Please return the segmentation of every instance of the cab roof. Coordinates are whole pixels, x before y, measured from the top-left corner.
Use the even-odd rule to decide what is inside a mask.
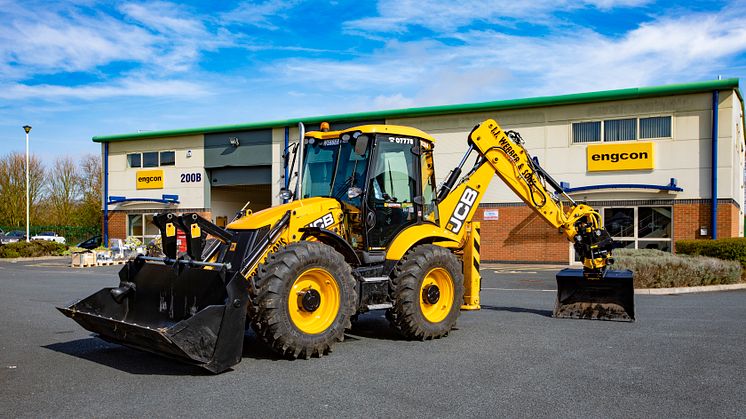
[[[421,130],[411,127],[395,125],[371,124],[369,125],[363,125],[336,131],[310,131],[304,134],[307,137],[321,139],[327,139],[338,138],[345,133],[351,133],[357,131],[364,133],[377,134],[386,134],[407,136],[420,138],[431,143],[435,143],[435,138]]]

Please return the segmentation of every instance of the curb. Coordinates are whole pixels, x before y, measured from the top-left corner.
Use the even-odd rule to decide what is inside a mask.
[[[719,291],[724,291],[746,289],[746,283],[741,283],[737,284],[726,284],[720,285],[700,286],[686,287],[664,288],[635,289],[635,294],[644,295],[663,295],[678,294],[695,293]]]

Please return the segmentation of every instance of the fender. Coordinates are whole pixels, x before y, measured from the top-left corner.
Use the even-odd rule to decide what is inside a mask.
[[[427,223],[423,223],[408,227],[395,236],[388,249],[386,255],[387,262],[397,262],[414,246],[421,243],[432,243],[449,248],[458,248],[460,245],[459,236],[448,231],[434,224]]]
[[[319,241],[332,247],[344,256],[347,261],[352,265],[357,266],[361,265],[359,258],[350,244],[343,238],[335,232],[319,227],[306,227],[299,229],[303,234],[300,240],[305,240],[310,237],[314,237]]]

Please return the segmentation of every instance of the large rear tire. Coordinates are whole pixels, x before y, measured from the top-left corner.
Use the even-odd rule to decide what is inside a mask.
[[[455,325],[459,315],[464,292],[462,267],[455,255],[447,249],[433,245],[428,244],[418,246],[408,252],[394,269],[391,294],[393,306],[386,315],[392,325],[400,334],[409,339],[427,340],[446,336]]]
[[[321,243],[304,241],[291,244],[269,256],[266,262],[259,267],[255,280],[255,290],[251,291],[249,309],[252,327],[261,340],[281,355],[293,359],[324,355],[331,352],[334,344],[343,340],[345,330],[351,327],[350,319],[356,308],[355,281],[349,265],[341,254],[331,247]]]

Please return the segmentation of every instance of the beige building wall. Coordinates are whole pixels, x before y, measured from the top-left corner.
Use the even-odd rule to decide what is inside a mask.
[[[124,196],[128,198],[150,198],[161,199],[163,194],[171,194],[178,195],[180,203],[173,208],[204,208],[206,200],[209,201],[209,184],[204,167],[204,142],[202,134],[189,136],[136,140],[109,143],[109,196]],[[175,151],[175,165],[152,168],[129,168],[127,162],[127,153],[144,152],[151,151]],[[163,170],[164,182],[162,189],[136,189],[136,175],[139,170]],[[119,209],[130,210],[141,208],[153,208],[154,202],[138,204],[134,203],[118,204],[109,206],[110,211]],[[199,173],[202,181],[196,182],[182,182],[181,174]],[[186,156],[191,150],[191,157]]]

